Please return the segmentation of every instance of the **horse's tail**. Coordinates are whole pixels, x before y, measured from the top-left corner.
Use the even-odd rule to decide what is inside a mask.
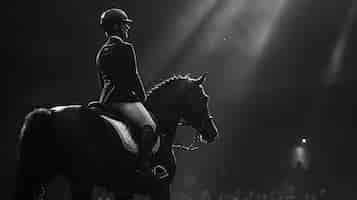
[[[37,135],[41,132],[46,129],[50,129],[51,113],[52,112],[48,109],[44,108],[39,108],[35,109],[26,115],[20,134],[18,138],[19,139],[19,143],[20,145],[22,141],[26,135],[37,132]]]
[[[18,137],[18,156],[16,180],[16,185],[14,195],[14,200],[23,199],[32,199],[44,193],[43,188],[50,180],[53,168],[50,166],[53,162],[49,159],[55,155],[51,155],[51,139],[53,135],[52,127],[52,114],[51,110],[44,108],[38,108],[29,113],[25,118],[20,134]]]

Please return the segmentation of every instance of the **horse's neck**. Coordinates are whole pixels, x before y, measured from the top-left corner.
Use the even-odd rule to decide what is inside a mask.
[[[165,114],[161,114],[160,117],[158,114],[158,122],[161,129],[164,133],[162,134],[170,135],[176,132],[177,125],[179,120],[179,117],[164,115]]]
[[[151,106],[150,109],[152,111],[156,118],[160,128],[161,134],[165,135],[170,139],[168,140],[172,143],[174,139],[176,130],[180,117],[177,111],[172,107],[168,108],[162,107],[159,105],[157,106]]]

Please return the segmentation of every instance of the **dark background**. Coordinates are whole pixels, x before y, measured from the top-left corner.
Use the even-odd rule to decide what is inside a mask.
[[[96,99],[99,93],[94,62],[96,53],[105,38],[98,24],[100,13],[112,5],[120,6],[135,20],[129,40],[135,44],[140,71],[147,89],[172,75],[190,73],[195,77],[204,72],[209,72],[206,89],[211,98],[210,107],[216,118],[222,136],[215,144],[203,146],[199,152],[190,153],[178,152],[178,173],[174,189],[180,190],[179,181],[184,173],[195,174],[201,183],[215,190],[221,190],[224,184],[268,190],[279,185],[289,172],[289,153],[294,145],[303,137],[307,137],[311,158],[311,163],[308,171],[312,187],[328,187],[331,192],[351,195],[356,184],[355,135],[357,126],[355,117],[357,109],[355,92],[357,85],[356,55],[357,13],[352,0],[284,0],[255,1],[210,0],[102,1],[40,1],[15,1],[7,7],[5,22],[2,27],[5,59],[2,64],[6,101],[3,105],[6,115],[1,133],[1,163],[0,171],[2,184],[1,193],[6,199],[13,189],[16,161],[16,137],[22,125],[24,116],[35,107],[51,107],[56,105],[83,104]],[[179,140],[187,142],[192,130],[183,128],[179,133]],[[228,178],[220,180],[222,169],[224,174],[229,174]]]

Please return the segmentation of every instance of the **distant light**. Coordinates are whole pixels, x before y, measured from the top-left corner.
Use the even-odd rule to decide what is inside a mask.
[[[307,141],[308,140],[304,138],[300,141],[304,144],[306,144]]]

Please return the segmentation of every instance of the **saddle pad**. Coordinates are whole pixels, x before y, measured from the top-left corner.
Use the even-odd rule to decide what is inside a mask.
[[[120,137],[124,148],[130,152],[135,153],[133,154],[138,154],[139,150],[138,148],[138,144],[136,142],[133,138],[131,134],[127,125],[122,122],[109,117],[104,115],[99,115],[110,124],[111,124],[114,129],[116,132]],[[158,150],[160,146],[160,137],[158,137],[158,138],[154,146],[153,145],[152,153],[155,154]]]

